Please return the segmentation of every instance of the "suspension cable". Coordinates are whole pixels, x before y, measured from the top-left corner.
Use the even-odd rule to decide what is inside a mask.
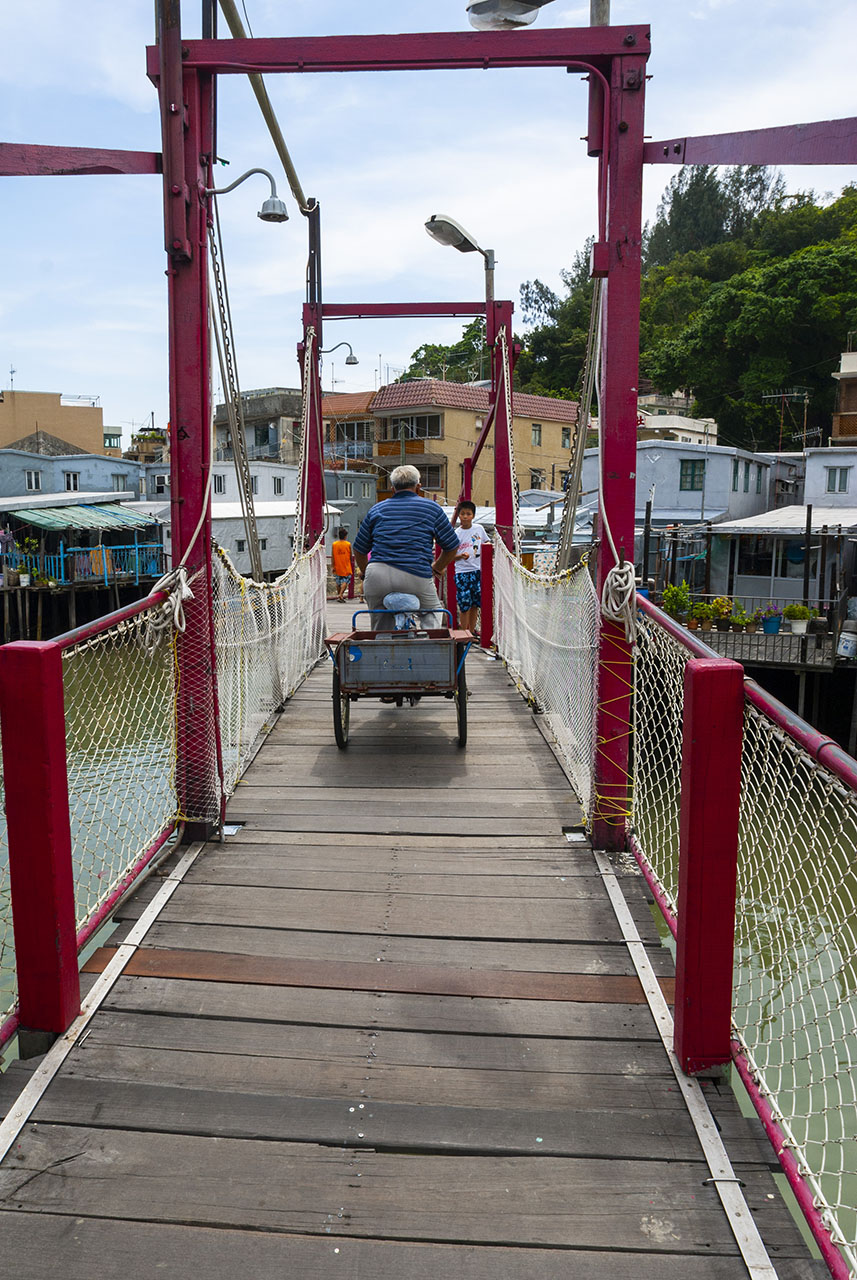
[[[568,478],[560,530],[556,568],[561,571],[569,567],[572,552],[575,523],[580,494],[581,476],[584,450],[593,396],[596,369],[598,364],[600,347],[602,300],[602,278],[596,277],[593,282],[593,286],[583,379],[572,463]]]

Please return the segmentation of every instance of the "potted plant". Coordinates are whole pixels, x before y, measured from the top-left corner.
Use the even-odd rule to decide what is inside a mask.
[[[806,634],[810,613],[809,608],[802,604],[792,603],[785,606],[783,613],[783,617],[790,622],[792,634]]]
[[[762,630],[766,634],[778,634],[780,630],[782,618],[782,610],[777,606],[771,602],[761,611]]]
[[[693,619],[699,624],[699,628],[704,632],[711,631],[714,617],[714,613],[711,605],[706,602],[699,602],[693,606],[692,615]]]
[[[756,608],[747,618],[745,626],[745,630],[748,634],[755,633],[759,625],[762,621],[762,609]]]
[[[811,608],[808,629],[808,634],[826,634],[828,630],[828,619],[820,614],[818,609]]]
[[[677,620],[684,620],[690,611],[691,603],[690,591],[686,581],[682,580],[681,585],[670,584],[665,587],[663,594],[663,609],[670,616]]]
[[[747,613],[740,604],[735,607],[730,619],[731,629],[735,632],[743,632],[747,621]]]
[[[731,618],[733,607],[732,600],[724,596],[719,596],[714,598],[711,602],[715,624],[718,631],[728,631],[731,624]]]

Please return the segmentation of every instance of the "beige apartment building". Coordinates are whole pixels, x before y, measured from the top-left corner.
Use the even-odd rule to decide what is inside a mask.
[[[104,428],[103,411],[92,397],[65,397],[55,393],[27,392],[5,390],[0,393],[0,448],[8,447],[26,438],[41,432],[73,445],[87,453],[121,458],[121,433],[118,428]]]
[[[425,379],[382,386],[370,404],[375,424],[373,460],[379,469],[378,486],[380,499],[390,492],[385,477],[403,456],[421,471],[423,488],[442,502],[453,503],[459,494],[464,472],[464,460],[471,455],[489,410],[489,391],[483,386]],[[516,474],[520,489],[561,489],[569,465],[576,427],[578,407],[576,402],[520,393],[513,394],[513,437]],[[494,442],[490,436],[473,475],[472,496],[477,505],[494,505]]]

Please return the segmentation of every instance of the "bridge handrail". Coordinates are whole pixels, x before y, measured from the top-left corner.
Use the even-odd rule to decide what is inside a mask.
[[[855,1029],[849,994],[857,941],[850,919],[857,891],[852,863],[857,834],[857,764],[833,741],[810,726],[752,680],[744,678],[744,730],[732,749],[742,755],[741,801],[737,827],[719,832],[721,843],[736,840],[738,885],[732,916],[735,928],[732,1056],[832,1274],[844,1280],[857,1268],[857,1205],[848,1184],[857,1171],[849,1155],[857,1119],[857,1087],[839,1068],[843,1053],[853,1061]],[[698,828],[687,837],[685,755],[706,741],[705,721],[687,724],[687,678],[692,668],[719,655],[644,598],[638,597],[641,626],[635,689],[635,822],[630,842],[673,934],[678,935],[677,986],[683,981],[681,935],[691,926],[682,917],[689,862],[702,842]],[[713,842],[709,884],[722,880],[717,841]],[[677,989],[676,1026],[678,1039],[680,1009]],[[706,928],[703,900],[700,929]]]

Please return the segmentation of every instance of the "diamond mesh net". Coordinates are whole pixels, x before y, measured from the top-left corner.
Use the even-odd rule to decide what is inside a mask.
[[[827,1226],[852,1269],[857,1271],[857,869],[857,796],[755,706],[745,704],[740,804],[733,1024],[761,1093],[767,1098]],[[671,906],[676,907],[684,666],[691,654],[647,616],[641,617],[637,648],[634,718],[634,832]]]
[[[70,818],[78,926],[88,921],[176,816],[175,651],[172,633],[167,633],[155,648],[147,645],[150,610],[62,651]]]
[[[595,590],[585,563],[558,574],[536,574],[523,568],[499,539],[495,539],[494,576],[495,639],[499,653],[516,681],[543,711],[560,747],[587,817],[592,807],[597,655],[599,614]]]
[[[292,693],[323,653],[326,577],[325,548],[320,540],[312,550],[297,559],[285,574],[269,585],[252,582],[238,574],[225,551],[217,546],[213,562],[214,593],[213,600],[224,783],[225,794],[229,795],[272,721],[274,713]]]

